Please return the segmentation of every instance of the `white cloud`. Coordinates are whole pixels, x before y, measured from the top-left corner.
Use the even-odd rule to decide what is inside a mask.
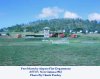
[[[75,13],[68,11],[67,10],[64,14],[64,18],[68,18],[73,19],[82,18],[80,16]]]
[[[38,16],[38,18],[58,18],[59,16],[59,14],[63,12],[63,9],[61,9],[57,7],[46,7],[48,8],[43,8],[42,11]]]
[[[95,20],[100,21],[100,14],[98,13],[91,13],[88,17],[88,18],[90,21]]]

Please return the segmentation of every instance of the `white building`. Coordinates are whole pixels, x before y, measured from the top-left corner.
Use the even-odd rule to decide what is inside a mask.
[[[48,27],[46,27],[42,30],[44,30],[44,38],[49,38],[49,36],[50,28]]]

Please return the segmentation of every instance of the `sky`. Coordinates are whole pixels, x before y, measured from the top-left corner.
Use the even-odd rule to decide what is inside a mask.
[[[0,0],[0,28],[7,27],[9,27],[13,25],[27,23],[41,19],[45,19],[62,18],[68,18],[75,19],[79,18],[83,19],[94,20],[100,21],[100,0]]]

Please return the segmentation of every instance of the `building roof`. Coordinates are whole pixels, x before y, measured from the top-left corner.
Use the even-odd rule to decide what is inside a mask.
[[[42,28],[45,30],[49,30],[51,28],[47,27]]]

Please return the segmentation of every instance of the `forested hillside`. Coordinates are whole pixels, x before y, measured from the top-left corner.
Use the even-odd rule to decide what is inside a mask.
[[[38,32],[42,30],[43,30],[44,27],[50,27],[50,30],[54,31],[61,30],[65,29],[67,33],[68,31],[69,33],[69,29],[70,30],[76,31],[83,30],[83,32],[87,30],[93,32],[96,30],[99,32],[100,32],[100,22],[94,21],[85,20],[79,19],[65,19],[61,18],[63,19],[58,19],[44,20],[40,20],[28,23],[29,24],[17,24],[13,26],[5,28],[0,29],[1,32],[5,31],[12,32],[22,32],[26,31],[29,32]]]

